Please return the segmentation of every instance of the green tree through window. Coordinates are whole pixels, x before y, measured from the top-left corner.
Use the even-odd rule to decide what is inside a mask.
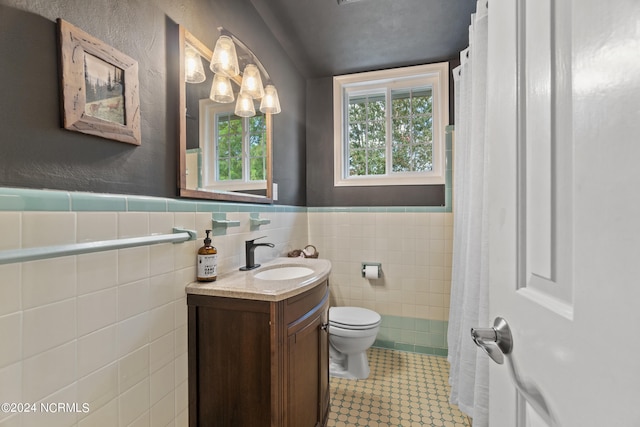
[[[217,167],[216,180],[221,181],[261,181],[266,179],[266,123],[264,115],[260,114],[250,118],[243,118],[229,112],[216,114],[216,159]]]
[[[432,160],[433,148],[433,128],[432,111],[433,97],[431,88],[416,88],[391,91],[392,109],[392,172],[420,172],[431,171],[433,166]]]
[[[349,176],[384,175],[387,171],[387,145],[391,146],[390,171],[395,172],[423,172],[432,170],[432,107],[433,99],[431,87],[394,90],[390,92],[390,112],[387,108],[386,92],[373,94],[349,96],[348,109],[348,136]],[[388,118],[391,124],[391,139],[389,145],[386,128]]]
[[[249,145],[250,181],[261,181],[266,179],[266,121],[264,116],[261,114],[253,117],[249,118]]]
[[[373,175],[386,174],[386,127],[385,108],[386,102],[384,93],[375,95],[355,96],[349,99],[348,117],[349,135],[349,172],[350,176]]]

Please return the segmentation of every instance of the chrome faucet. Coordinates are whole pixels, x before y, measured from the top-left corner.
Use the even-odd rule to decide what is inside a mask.
[[[260,264],[255,264],[254,257],[254,251],[256,247],[261,246],[265,246],[273,248],[275,245],[272,243],[255,243],[254,244],[255,240],[263,238],[267,236],[263,236],[254,239],[245,241],[245,253],[246,265],[240,268],[241,271],[245,271],[254,269],[260,266]]]

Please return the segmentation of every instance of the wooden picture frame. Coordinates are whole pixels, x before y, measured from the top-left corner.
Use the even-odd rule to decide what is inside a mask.
[[[63,122],[64,129],[80,132],[135,145],[141,145],[138,62],[62,19],[58,18]]]

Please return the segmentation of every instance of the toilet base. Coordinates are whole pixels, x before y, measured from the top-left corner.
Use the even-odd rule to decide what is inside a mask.
[[[329,374],[331,377],[351,379],[367,379],[370,373],[366,352],[364,352],[347,355],[340,353],[332,347],[330,347],[330,359]]]

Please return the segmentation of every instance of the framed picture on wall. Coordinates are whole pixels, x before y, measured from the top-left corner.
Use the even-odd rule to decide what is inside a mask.
[[[65,129],[80,132],[135,145],[141,145],[138,70],[138,62],[67,22],[59,18],[58,23],[59,34],[63,125]]]

